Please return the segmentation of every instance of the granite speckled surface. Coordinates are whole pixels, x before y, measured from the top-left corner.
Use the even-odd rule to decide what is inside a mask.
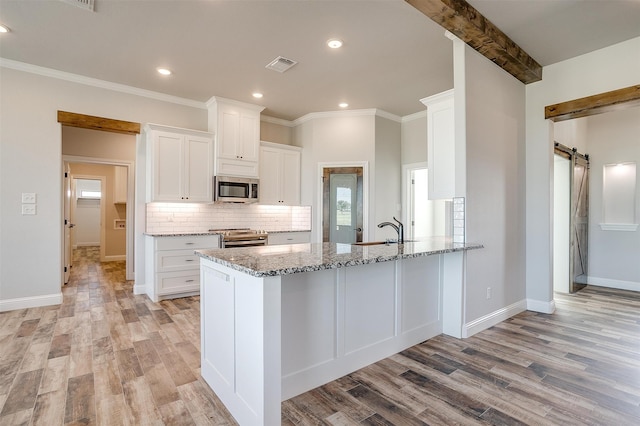
[[[241,248],[196,250],[195,253],[200,257],[256,277],[274,276],[360,265],[439,254],[483,248],[482,244],[464,243],[454,243],[449,239],[439,238],[400,244],[360,246],[348,244],[324,243],[312,243]]]
[[[202,231],[200,232],[179,232],[157,233],[145,233],[145,235],[155,237],[169,237],[192,236],[222,235],[222,232],[210,231]],[[265,232],[274,234],[281,233],[306,232],[311,232],[311,230],[288,230],[270,231],[268,230]]]
[[[217,235],[221,235],[221,232],[210,232],[204,231],[206,232],[181,232],[159,233],[145,233],[145,235],[155,237],[172,237],[193,236],[204,236]]]

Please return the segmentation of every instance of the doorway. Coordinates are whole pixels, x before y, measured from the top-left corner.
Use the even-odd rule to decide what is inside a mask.
[[[405,238],[415,240],[434,237],[452,236],[451,209],[452,201],[444,199],[440,200],[430,200],[428,190],[428,174],[427,163],[415,163],[403,165],[403,202],[405,214],[404,220],[406,232]]]
[[[133,163],[121,161],[63,155],[65,175],[64,180],[65,189],[63,194],[64,216],[63,259],[64,283],[68,282],[72,258],[72,249],[76,246],[78,230],[77,212],[83,214],[89,212],[88,207],[92,204],[97,204],[95,200],[91,200],[90,193],[84,196],[80,193],[76,182],[83,181],[102,180],[101,187],[101,210],[99,248],[101,262],[110,261],[125,260],[126,279],[130,280],[134,278],[133,259],[133,226],[126,226],[134,222],[133,195]],[[93,242],[82,240],[81,244],[89,244]]]
[[[349,244],[363,241],[364,217],[364,167],[322,167],[322,241]]]
[[[553,285],[554,291],[569,293],[574,293],[587,286],[588,270],[588,235],[589,203],[589,162],[588,155],[580,154],[574,149],[569,148],[556,142],[554,149],[554,217],[553,236],[554,240]]]

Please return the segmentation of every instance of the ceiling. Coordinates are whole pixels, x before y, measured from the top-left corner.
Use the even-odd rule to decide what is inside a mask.
[[[10,33],[0,35],[0,57],[26,63],[202,102],[215,95],[265,106],[263,114],[290,121],[308,113],[338,110],[338,102],[348,102],[350,109],[378,108],[401,117],[424,110],[418,99],[453,88],[452,48],[441,27],[402,0],[210,0],[206,1],[184,0],[145,1],[141,0],[95,0],[95,12],[86,11],[61,0],[0,0],[0,23],[12,28]],[[640,36],[640,0],[468,0],[471,4],[502,30],[543,66],[586,53],[621,41]],[[279,55],[299,62],[284,74],[269,70],[264,67]],[[328,48],[325,42],[332,38],[344,40],[344,46],[336,51]],[[163,77],[155,71],[161,66],[171,69],[174,75]],[[265,96],[258,100],[250,95],[257,90]]]

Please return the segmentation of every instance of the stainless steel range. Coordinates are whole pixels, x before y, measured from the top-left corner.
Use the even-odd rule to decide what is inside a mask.
[[[241,228],[239,229],[210,229],[209,231],[221,234],[221,247],[224,248],[240,247],[263,246],[267,244],[268,233],[265,231],[254,230],[247,228]]]

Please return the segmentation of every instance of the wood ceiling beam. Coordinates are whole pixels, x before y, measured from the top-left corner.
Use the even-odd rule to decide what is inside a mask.
[[[106,118],[68,112],[59,110],[57,116],[59,123],[69,126],[97,130],[134,135],[140,133],[141,124],[139,123],[131,122]]]
[[[545,107],[545,119],[549,119],[555,122],[584,117],[603,113],[640,105],[640,85],[636,85],[625,88],[573,100],[548,106]]]
[[[431,19],[452,33],[487,58],[525,84],[540,81],[542,77],[542,66],[538,63],[504,33],[474,8],[464,0],[404,0]]]

